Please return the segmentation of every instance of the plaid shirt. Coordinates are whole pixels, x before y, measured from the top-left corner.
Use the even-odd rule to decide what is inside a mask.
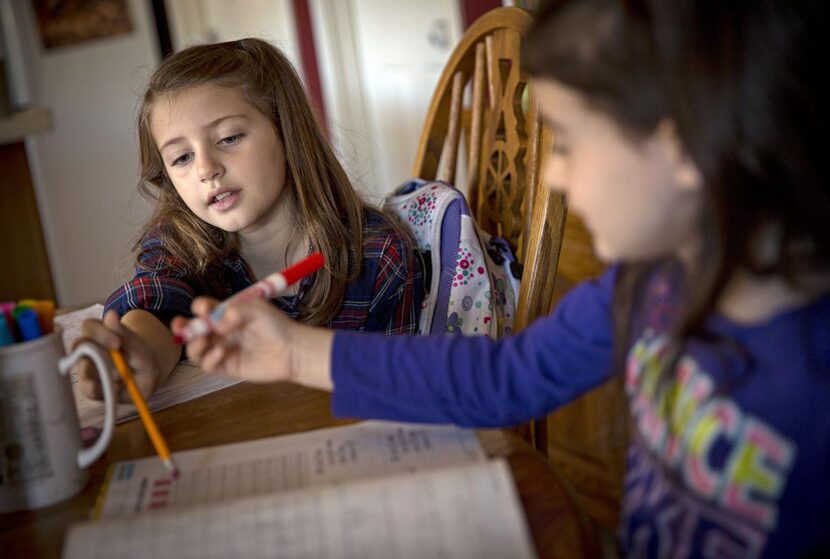
[[[342,307],[326,326],[337,329],[383,332],[387,334],[416,333],[424,288],[421,270],[406,240],[390,227],[386,217],[375,211],[367,211],[364,228],[363,259],[359,277],[347,287]],[[163,247],[160,231],[153,231],[143,240],[141,262],[145,268],[137,267],[135,277],[112,294],[106,302],[105,310],[114,309],[121,315],[133,309],[143,309],[151,312],[167,323],[175,315],[191,316],[190,306],[193,299],[202,294],[177,261]],[[247,265],[240,255],[234,253],[223,260],[222,271],[228,297],[254,283]],[[272,302],[295,320],[299,314],[299,302],[314,280],[310,277],[302,281],[295,296],[275,298]]]

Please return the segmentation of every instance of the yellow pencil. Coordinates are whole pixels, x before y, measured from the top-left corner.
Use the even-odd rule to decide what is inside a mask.
[[[131,371],[119,350],[112,350],[110,353],[118,372],[125,384],[154,447],[157,453],[175,480],[179,477],[179,471],[173,459],[165,441],[160,432],[135,382]]]

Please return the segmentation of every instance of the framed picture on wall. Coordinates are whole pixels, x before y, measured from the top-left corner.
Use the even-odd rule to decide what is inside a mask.
[[[84,42],[91,40],[131,33],[132,27],[126,0],[31,0],[36,14],[42,42],[45,50]]]

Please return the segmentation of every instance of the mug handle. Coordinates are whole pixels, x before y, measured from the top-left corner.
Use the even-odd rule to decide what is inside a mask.
[[[59,359],[58,364],[61,375],[67,375],[71,368],[81,357],[86,356],[92,360],[99,375],[104,396],[105,415],[103,429],[99,437],[92,447],[80,450],[77,457],[78,467],[86,468],[101,456],[111,440],[114,429],[115,419],[115,401],[110,374],[111,369],[110,362],[101,349],[89,342],[82,342],[67,356]]]

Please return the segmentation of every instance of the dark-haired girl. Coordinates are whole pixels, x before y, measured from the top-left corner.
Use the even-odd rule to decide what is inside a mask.
[[[557,139],[544,174],[550,187],[567,193],[570,209],[581,214],[592,233],[597,253],[612,265],[602,278],[576,287],[551,315],[507,339],[383,337],[316,329],[291,322],[265,304],[253,303],[230,309],[214,336],[191,343],[187,352],[208,370],[258,380],[286,380],[331,389],[335,413],[355,417],[455,423],[475,427],[508,425],[545,415],[614,375],[624,375],[632,423],[618,544],[626,555],[669,557],[795,557],[827,550],[830,537],[830,181],[826,171],[823,75],[820,42],[825,34],[820,1],[579,0],[554,2],[542,11],[527,41],[526,62],[535,76],[534,93]],[[215,302],[197,299],[194,313],[205,315]],[[176,319],[174,331],[187,321]]]

